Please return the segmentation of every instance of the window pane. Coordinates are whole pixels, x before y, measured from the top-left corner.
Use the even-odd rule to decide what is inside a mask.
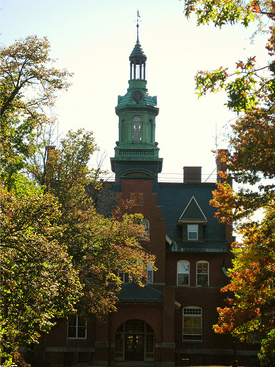
[[[198,273],[208,273],[208,263],[204,262],[206,263],[201,263],[203,262],[199,263],[198,264]]]
[[[188,239],[191,240],[197,240],[198,238],[198,225],[188,225]]]
[[[135,319],[131,319],[133,320],[128,320],[125,324],[125,331],[128,332],[143,332],[144,330],[144,322],[141,320]]]
[[[147,283],[153,283],[153,270],[147,270]]]
[[[183,340],[201,340],[202,330],[201,325],[202,319],[201,315],[203,311],[199,308],[186,308],[184,309],[183,310]]]
[[[178,274],[178,285],[189,285],[189,275],[187,274]]]
[[[69,327],[75,327],[76,325],[76,317],[77,319],[76,315],[72,315],[74,316],[70,316],[68,320],[68,323]]]
[[[151,335],[149,334],[147,335],[146,336],[146,352],[149,353],[153,353],[154,343],[154,337],[151,333]]]
[[[84,338],[86,337],[85,332],[86,328],[82,326],[79,326],[78,329],[78,338]]]
[[[68,338],[76,338],[76,328],[74,327],[68,327]]]
[[[204,274],[198,274],[198,285],[208,285],[208,276],[207,274],[203,275]]]
[[[179,262],[178,265],[178,273],[185,274],[189,274],[189,263],[187,262]]]
[[[182,262],[178,262],[177,266],[178,274],[177,284],[180,285],[189,285],[189,263],[184,261]]]
[[[209,277],[209,264],[206,262],[201,262],[197,263],[197,285],[206,286],[208,285]]]

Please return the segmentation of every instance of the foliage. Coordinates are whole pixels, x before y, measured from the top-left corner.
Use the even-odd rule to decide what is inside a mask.
[[[185,0],[184,9],[185,16],[189,18],[192,13],[195,13],[197,17],[197,25],[203,25],[211,23],[220,28],[228,23],[232,25],[240,23],[246,27],[252,22],[256,20],[261,21],[260,15],[265,15],[268,17],[274,16],[274,7],[272,2],[264,0],[260,1],[250,0],[251,1],[229,0],[223,0],[219,1],[213,0]]]
[[[262,367],[268,367],[274,365],[275,365],[275,329],[274,329],[269,332],[267,339],[262,340],[261,354],[260,352],[259,356],[261,364]]]
[[[275,296],[274,289],[275,261],[275,186],[274,182],[275,172],[275,118],[274,114],[275,80],[274,76],[275,68],[275,29],[272,21],[275,17],[274,1],[204,0],[185,0],[184,12],[186,16],[196,15],[198,25],[211,23],[220,28],[228,24],[232,25],[240,23],[246,27],[257,21],[257,30],[270,34],[266,47],[267,51],[267,65],[257,65],[257,57],[253,55],[244,60],[237,60],[235,70],[231,71],[226,67],[219,67],[211,71],[199,71],[195,77],[197,93],[199,97],[211,92],[225,91],[227,95],[227,107],[238,114],[238,119],[232,126],[232,132],[229,143],[229,150],[217,151],[217,157],[225,165],[227,172],[219,172],[221,179],[213,193],[211,204],[217,208],[216,216],[222,221],[234,224],[236,230],[242,237],[242,242],[233,244],[232,249],[235,256],[233,267],[229,272],[230,284],[222,289],[223,292],[233,292],[234,297],[228,297],[228,307],[218,309],[219,315],[218,323],[213,327],[217,333],[230,333],[242,340],[253,341],[256,335],[263,338],[274,328]],[[232,179],[242,186],[234,191],[231,185]],[[256,219],[260,211],[261,215]]]
[[[234,292],[234,298],[227,298],[229,307],[222,308],[218,308],[219,316],[218,324],[214,328],[217,333],[225,333],[229,332],[241,340],[253,341],[256,335],[262,337],[275,327],[275,289],[274,285],[275,273],[275,201],[266,206],[266,211],[263,219],[260,223],[253,221],[249,222],[241,228],[240,232],[243,237],[243,242],[234,244],[233,251],[236,255],[233,261],[233,269],[229,270],[228,274],[231,279],[230,283],[221,290],[224,292]]]
[[[57,197],[61,205],[60,209],[62,214],[58,222],[64,229],[60,242],[68,245],[68,250],[73,259],[74,265],[79,272],[81,282],[84,288],[84,295],[81,302],[80,308],[87,313],[105,313],[114,309],[117,299],[115,295],[121,286],[121,281],[118,275],[118,270],[127,272],[130,276],[138,281],[146,275],[147,262],[153,263],[153,257],[145,253],[138,240],[143,234],[143,230],[140,225],[142,219],[141,215],[130,215],[124,214],[127,206],[123,209],[123,205],[116,210],[111,217],[105,218],[96,211],[94,204],[93,197],[102,188],[102,183],[97,180],[101,170],[89,168],[89,160],[97,148],[94,142],[93,133],[80,129],[76,132],[68,131],[66,138],[62,139],[58,149],[48,147],[48,157],[46,171],[39,164],[37,159],[32,166],[32,173],[36,180],[45,185],[48,191]],[[110,195],[109,212],[111,211],[110,204],[114,205],[113,197]]]
[[[60,70],[53,67],[54,60],[49,57],[50,45],[46,37],[41,39],[36,36],[31,36],[17,41],[11,46],[1,48],[0,53],[1,60],[0,67],[0,115],[1,117],[0,148],[2,152],[0,160],[1,166],[0,176],[2,181],[9,185],[12,183],[14,174],[22,169],[25,165],[25,160],[35,149],[34,141],[42,126],[53,122],[53,108],[57,95],[58,91],[67,89],[70,84],[66,81],[70,75],[66,69]]]
[[[62,229],[57,223],[61,214],[57,201],[52,195],[43,193],[42,189],[36,188],[21,177],[16,182],[14,189],[10,191],[1,185],[1,210],[0,214],[1,226],[1,303],[2,307],[1,332],[1,344],[5,352],[9,354],[17,348],[21,342],[28,343],[37,342],[41,331],[49,331],[57,317],[63,317],[74,311],[74,305],[81,294],[81,289],[78,279],[78,274],[73,268],[65,245],[57,242],[57,238],[62,235]]]
[[[143,236],[142,219],[140,215],[121,214],[128,210],[120,206],[108,219],[97,213],[92,196],[99,202],[101,197],[100,168],[94,169],[89,168],[90,158],[97,149],[92,133],[80,130],[75,133],[70,131],[57,149],[52,145],[51,136],[47,134],[54,121],[52,109],[58,92],[69,87],[67,80],[70,75],[66,70],[58,70],[52,67],[53,60],[49,56],[49,43],[46,38],[40,39],[32,35],[24,40],[16,41],[13,46],[1,49],[1,75],[0,79],[1,105],[1,189],[2,209],[0,216],[2,226],[1,259],[2,263],[1,284],[2,307],[1,330],[2,345],[6,362],[12,364],[20,357],[16,350],[20,344],[37,342],[41,332],[49,331],[58,318],[66,317],[75,311],[75,303],[80,300],[78,307],[79,311],[86,314],[94,313],[99,314],[115,309],[116,295],[122,284],[117,270],[126,271],[131,277],[139,282],[146,272],[147,262],[153,265],[154,257],[146,254],[139,242],[139,238]],[[103,199],[110,214],[110,203],[114,204],[113,197]],[[34,180],[29,181],[23,173]]]

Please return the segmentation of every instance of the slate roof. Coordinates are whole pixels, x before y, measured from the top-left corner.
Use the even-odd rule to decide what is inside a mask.
[[[119,301],[125,303],[162,303],[164,302],[163,297],[161,292],[147,285],[143,286],[145,287],[140,287],[137,283],[131,282],[133,283],[124,283],[120,292],[118,295]]]
[[[162,214],[162,218],[166,219],[166,232],[172,244],[169,248],[173,251],[200,252],[227,252],[228,249],[225,237],[224,225],[217,220],[214,216],[216,209],[209,204],[209,202],[212,198],[212,192],[216,187],[215,183],[160,183],[154,186],[154,190],[157,194],[158,205],[161,205]],[[186,217],[190,215],[191,219],[197,216],[202,219],[204,215],[207,219],[207,224],[205,225],[204,240],[200,242],[198,241],[183,241],[182,232],[182,225],[179,225],[178,222],[190,202],[193,196],[196,200],[202,212],[201,214],[195,207],[195,201],[185,213]]]

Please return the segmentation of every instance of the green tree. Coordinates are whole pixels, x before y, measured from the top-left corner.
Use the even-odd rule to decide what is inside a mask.
[[[275,364],[275,329],[274,329],[268,334],[268,338],[263,340],[262,343],[261,352],[259,355],[260,360],[261,362],[261,366],[263,367],[267,367],[271,366]]]
[[[36,180],[42,184],[46,185],[48,191],[58,198],[62,214],[58,222],[64,229],[60,242],[68,245],[68,250],[73,259],[75,268],[79,271],[81,282],[84,288],[84,295],[80,305],[87,314],[92,313],[98,314],[108,312],[115,309],[117,300],[116,293],[121,289],[121,281],[117,271],[124,271],[139,282],[141,278],[146,277],[147,262],[153,265],[154,257],[145,252],[139,242],[139,238],[143,236],[143,229],[141,225],[142,215],[123,214],[129,209],[129,204],[123,203],[107,218],[97,213],[92,196],[100,192],[103,183],[98,180],[99,169],[89,168],[89,161],[97,148],[92,133],[81,129],[76,132],[69,131],[65,138],[61,140],[59,149],[48,148],[48,157],[46,170],[35,160],[31,171]],[[116,204],[111,194],[111,201],[109,205],[109,213],[112,205]]]
[[[19,176],[14,188],[10,191],[1,185],[1,210],[0,214],[1,228],[1,303],[2,307],[1,330],[1,345],[4,356],[8,357],[23,343],[34,343],[38,341],[41,332],[48,331],[55,323],[56,318],[63,317],[74,312],[74,306],[81,294],[81,288],[78,278],[77,271],[73,269],[72,264],[65,245],[58,243],[57,238],[62,235],[62,229],[57,223],[61,214],[57,200],[51,194],[44,194],[40,188],[35,188],[33,184]]]
[[[99,179],[100,169],[89,169],[89,160],[97,149],[92,133],[81,130],[75,133],[70,132],[57,149],[52,146],[50,137],[47,137],[47,126],[52,122],[50,118],[57,91],[65,89],[69,86],[67,79],[70,74],[65,70],[57,70],[50,66],[53,60],[49,58],[49,43],[46,38],[41,40],[35,36],[31,36],[1,50],[1,165],[2,229],[2,301],[4,313],[1,322],[2,344],[8,357],[12,358],[12,354],[21,343],[38,342],[41,331],[49,331],[57,318],[66,317],[70,312],[74,312],[74,305],[81,295],[81,302],[77,305],[86,315],[104,313],[114,310],[117,301],[116,294],[121,286],[118,270],[127,272],[132,278],[141,284],[141,278],[146,276],[147,263],[153,265],[154,257],[145,253],[138,239],[143,236],[142,215],[121,214],[128,210],[121,205],[110,217],[105,218],[97,213],[92,196],[100,197],[101,185]],[[33,182],[28,180],[23,174],[33,178]]]
[[[0,177],[2,181],[9,185],[12,183],[14,173],[19,171],[26,165],[26,158],[35,150],[36,146],[35,142],[40,131],[47,124],[52,124],[54,120],[53,109],[55,101],[57,97],[57,92],[68,88],[69,84],[67,80],[71,75],[66,69],[60,70],[53,67],[54,60],[49,57],[50,45],[46,37],[41,39],[36,36],[30,36],[26,38],[18,40],[12,46],[0,48],[0,115],[1,119],[0,142],[1,155],[0,160]]]
[[[220,28],[227,24],[241,23],[247,28],[252,22],[257,23],[257,32],[270,33],[266,44],[267,60],[266,65],[257,65],[257,56],[248,56],[247,60],[236,60],[236,69],[231,71],[226,67],[219,67],[211,71],[199,71],[195,77],[198,97],[211,92],[225,91],[227,95],[227,107],[238,114],[238,119],[232,125],[232,131],[229,143],[229,150],[217,151],[217,157],[226,165],[227,173],[220,172],[223,181],[218,183],[211,204],[217,208],[216,216],[222,221],[234,224],[235,229],[242,237],[241,243],[234,243],[232,247],[235,257],[232,268],[229,272],[230,284],[221,291],[233,291],[234,297],[228,298],[228,307],[218,309],[219,319],[214,328],[217,333],[230,333],[242,340],[252,341],[256,334],[265,338],[274,327],[275,295],[274,291],[275,265],[274,237],[275,229],[274,214],[275,192],[275,120],[274,112],[275,82],[274,78],[275,66],[274,56],[275,50],[275,31],[273,21],[275,16],[274,2],[266,1],[202,0],[185,0],[184,11],[186,16],[196,15],[198,25],[211,23]],[[242,186],[235,192],[229,182],[233,179]],[[262,214],[258,220],[254,217],[260,210]]]

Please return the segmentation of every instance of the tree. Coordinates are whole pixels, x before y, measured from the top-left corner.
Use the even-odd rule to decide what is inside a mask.
[[[52,124],[54,121],[53,109],[55,101],[57,97],[57,92],[68,88],[69,84],[67,80],[71,75],[66,69],[60,70],[53,67],[54,60],[49,57],[50,45],[47,37],[40,39],[36,36],[31,36],[17,41],[11,46],[1,48],[0,53],[0,112],[1,120],[0,143],[1,153],[0,164],[1,168],[0,175],[1,181],[8,185],[12,183],[13,175],[24,167],[26,163],[26,158],[35,150],[36,146],[35,141],[37,136],[46,124]]]
[[[266,206],[263,220],[259,223],[252,221],[242,226],[240,232],[243,236],[243,242],[234,244],[233,251],[236,255],[233,261],[233,269],[229,270],[228,274],[231,279],[230,283],[222,289],[223,293],[229,291],[234,293],[234,298],[228,298],[229,307],[222,308],[218,308],[219,316],[218,324],[214,328],[217,333],[225,333],[230,332],[233,336],[237,337],[242,341],[254,341],[256,336],[259,338],[266,337],[271,330],[275,328],[275,290],[274,286],[275,272],[275,201]]]
[[[84,288],[84,294],[79,305],[82,311],[87,314],[102,314],[116,309],[117,298],[116,294],[121,288],[121,282],[118,271],[122,271],[141,284],[140,280],[146,277],[147,263],[153,265],[154,257],[146,253],[139,242],[139,238],[143,237],[142,216],[138,214],[133,215],[129,212],[130,207],[129,203],[121,203],[115,211],[107,218],[97,212],[94,203],[93,197],[101,190],[103,183],[98,180],[100,169],[89,168],[89,162],[92,156],[97,149],[92,132],[80,129],[76,132],[69,131],[65,138],[60,141],[60,148],[48,147],[46,171],[39,163],[41,160],[34,156],[31,172],[34,178],[41,184],[46,185],[48,191],[58,198],[62,214],[58,222],[64,229],[60,242],[68,245],[68,250],[73,259],[75,269],[79,271],[81,283]],[[116,203],[112,194],[110,196],[109,206],[105,197],[105,201],[108,206],[107,211],[112,212],[112,208]],[[108,196],[107,191],[104,196]]]
[[[214,328],[217,333],[230,333],[242,340],[252,341],[256,333],[261,337],[267,336],[274,327],[274,308],[275,304],[274,281],[275,276],[274,227],[275,184],[273,180],[275,176],[275,119],[274,113],[275,81],[274,77],[275,67],[275,30],[274,25],[269,26],[270,20],[274,20],[275,14],[274,2],[264,1],[243,1],[223,0],[219,1],[205,0],[185,0],[185,14],[188,18],[192,13],[196,13],[198,25],[211,23],[220,28],[227,24],[241,23],[246,27],[257,21],[257,32],[264,31],[270,34],[266,47],[270,59],[265,66],[257,66],[257,56],[249,56],[246,61],[237,60],[235,71],[230,72],[227,67],[219,67],[212,71],[199,71],[195,77],[197,93],[199,97],[209,92],[225,91],[227,95],[227,107],[238,114],[238,119],[232,126],[232,132],[229,143],[229,151],[223,150],[217,152],[217,157],[226,165],[227,173],[219,172],[222,179],[214,192],[211,204],[217,208],[216,216],[223,222],[233,223],[236,231],[242,236],[242,242],[233,244],[234,259],[232,268],[229,272],[230,284],[221,290],[225,292],[232,291],[235,297],[228,297],[228,307],[218,309],[219,319]],[[242,186],[235,192],[230,184],[232,179]],[[260,210],[263,214],[258,221],[255,216]]]
[[[58,242],[57,238],[62,235],[62,227],[56,225],[61,214],[57,200],[51,194],[44,194],[42,189],[34,187],[32,183],[19,176],[13,189],[9,191],[1,184],[1,210],[0,214],[1,226],[1,303],[2,307],[1,330],[1,345],[4,352],[2,356],[7,357],[11,356],[21,343],[37,343],[42,331],[48,331],[55,323],[56,318],[65,317],[74,311],[74,306],[81,294],[81,288],[78,278],[78,273],[73,267],[65,245]]]
[[[274,329],[268,334],[268,338],[263,340],[262,343],[261,352],[259,355],[260,360],[261,362],[261,366],[263,367],[267,367],[271,366],[275,364],[275,329]]]
[[[154,257],[146,254],[139,242],[139,237],[143,237],[142,215],[122,214],[122,205],[107,218],[97,213],[92,196],[100,197],[101,184],[99,180],[100,168],[89,169],[89,160],[97,149],[92,133],[81,130],[75,133],[69,132],[67,137],[61,141],[61,146],[55,150],[47,133],[47,128],[52,121],[52,108],[58,91],[65,89],[69,86],[67,79],[70,75],[67,71],[54,69],[51,65],[53,60],[49,58],[49,41],[45,38],[41,40],[34,35],[1,50],[1,145],[2,151],[1,164],[1,185],[2,209],[1,215],[2,231],[1,255],[3,268],[2,277],[2,303],[4,312],[1,321],[1,335],[6,357],[14,361],[16,357],[14,352],[21,343],[38,342],[40,333],[49,330],[58,318],[66,317],[75,311],[74,304],[82,297],[77,307],[79,311],[87,315],[105,313],[115,309],[116,295],[122,285],[117,271],[124,271],[141,284],[141,278],[146,275],[147,263],[153,265]]]

